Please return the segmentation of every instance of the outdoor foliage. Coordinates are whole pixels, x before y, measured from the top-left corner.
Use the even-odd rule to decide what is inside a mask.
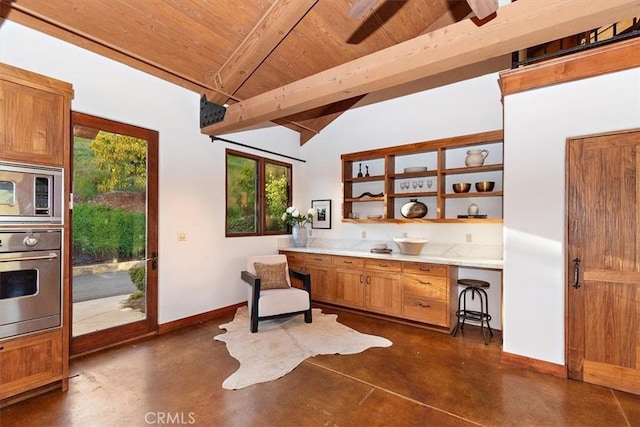
[[[280,217],[287,207],[288,201],[288,189],[287,168],[278,165],[266,164],[266,182],[265,186],[266,208],[266,229],[269,231],[287,231],[287,226],[282,221]]]
[[[230,233],[250,233],[256,231],[256,193],[257,161],[239,156],[227,155],[227,164],[227,231]]]
[[[74,200],[77,202],[87,202],[98,195],[98,185],[103,181],[107,180],[108,172],[98,168],[93,151],[90,147],[92,140],[84,138],[74,137],[74,171],[73,186]]]
[[[288,205],[289,187],[289,167],[262,160],[258,160],[229,154],[227,160],[227,232],[233,234],[256,233],[258,225],[258,195],[263,191],[266,205],[265,219],[267,232],[286,232],[287,227],[280,218],[282,213]],[[259,189],[258,172],[261,163],[265,166],[265,182]]]
[[[101,170],[105,171],[107,175],[97,186],[98,191],[102,192],[142,190],[146,189],[146,141],[143,139],[100,131],[94,140],[89,145],[94,152],[96,165]]]
[[[101,259],[115,258],[120,259],[134,259],[145,255],[146,219],[145,213],[135,213],[122,209],[112,208],[106,205],[92,204],[76,204],[74,208],[73,241],[74,246],[82,251]]]
[[[132,294],[130,299],[136,299],[140,298],[144,295],[146,287],[146,265],[139,265],[141,266],[132,267],[129,271],[130,278],[132,282],[136,287],[137,291]]]

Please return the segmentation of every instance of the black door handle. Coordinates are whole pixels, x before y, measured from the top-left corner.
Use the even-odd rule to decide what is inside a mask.
[[[579,274],[580,264],[581,260],[580,259],[576,257],[573,261],[574,265],[574,282],[573,287],[576,289],[580,288],[581,284],[580,286],[579,278],[580,272]]]

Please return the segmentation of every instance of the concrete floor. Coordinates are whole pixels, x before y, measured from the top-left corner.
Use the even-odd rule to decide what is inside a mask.
[[[225,344],[212,339],[222,332],[217,325],[230,321],[231,315],[154,338],[89,355],[72,361],[70,387],[67,393],[55,392],[4,408],[0,413],[0,426],[135,426],[158,425],[239,426],[605,426],[640,426],[640,396],[555,377],[500,363],[501,348],[499,333],[488,346],[483,345],[479,329],[470,327],[456,337],[346,312],[325,308],[324,312],[337,312],[339,321],[362,332],[380,335],[394,341],[390,348],[372,348],[355,355],[325,355],[308,359],[289,374],[277,380],[233,391],[221,389],[221,382],[237,369],[238,363],[228,355]]]

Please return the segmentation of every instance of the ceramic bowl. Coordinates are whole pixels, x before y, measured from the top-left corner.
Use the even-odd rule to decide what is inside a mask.
[[[454,183],[452,187],[453,187],[453,191],[456,193],[465,193],[470,191],[471,185],[470,183]]]
[[[418,238],[414,238],[394,237],[393,239],[396,244],[399,248],[401,253],[407,255],[420,255],[421,252],[424,246],[428,241],[426,239]]]
[[[495,182],[491,181],[484,181],[480,182],[475,182],[475,187],[478,192],[488,192],[492,191],[495,185]]]

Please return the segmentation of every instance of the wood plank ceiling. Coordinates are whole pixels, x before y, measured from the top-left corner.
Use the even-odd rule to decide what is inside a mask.
[[[0,0],[0,16],[47,33],[173,82],[196,92],[219,104],[228,104],[238,118],[247,103],[271,91],[284,90],[289,85],[306,81],[343,65],[392,47],[397,47],[426,34],[447,33],[445,28],[457,23],[468,22],[458,37],[466,37],[466,42],[486,44],[498,43],[495,33],[488,33],[493,39],[474,40],[470,32],[495,18],[495,14],[481,21],[466,19],[473,15],[466,0],[434,0],[378,1],[375,7],[359,19],[347,16],[355,0],[47,0]],[[444,70],[460,72],[457,76],[448,78],[428,73],[398,80],[398,84],[379,85],[369,92],[354,91],[352,96],[340,96],[325,102],[310,102],[307,109],[294,109],[286,116],[271,114],[267,119],[301,132],[301,143],[305,143],[347,109],[358,103],[374,102],[441,84],[508,67],[508,48],[522,48],[529,41],[522,39],[519,44],[505,46],[495,55],[485,53],[485,59],[503,58],[475,71],[464,67],[483,63],[482,58]],[[528,2],[530,12],[535,4],[551,17],[552,0],[521,0],[508,7]],[[607,0],[621,5],[611,17],[638,8],[638,0]],[[578,23],[574,20],[572,26],[559,32],[567,35],[584,29],[579,26],[592,25],[593,20]],[[389,63],[386,67],[402,69],[401,63]],[[340,80],[341,74],[327,74],[330,78]],[[434,44],[453,40],[433,39]],[[277,111],[280,103],[276,102],[270,108]],[[585,4],[602,3],[582,0]],[[563,0],[575,4],[578,0]]]
[[[40,30],[88,48],[206,95],[210,101],[221,104],[244,100],[412,38],[425,32],[453,23],[469,15],[471,11],[465,0],[431,0],[383,1],[361,18],[347,17],[353,0],[116,0],[1,0],[3,17]],[[359,96],[276,121],[300,132],[303,144],[362,97]]]

